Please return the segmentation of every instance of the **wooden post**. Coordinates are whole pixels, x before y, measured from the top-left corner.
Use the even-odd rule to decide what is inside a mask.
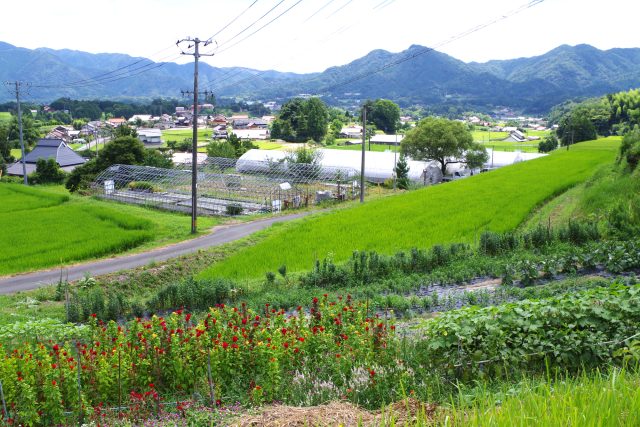
[[[5,398],[2,385],[2,381],[0,379],[0,398],[2,402],[2,409],[3,411],[2,416],[3,421],[5,417],[8,417],[8,415]]]
[[[208,377],[209,387],[211,406],[212,408],[215,407],[215,396],[211,367],[211,358],[210,349],[208,349],[208,361],[207,359],[208,365]]]

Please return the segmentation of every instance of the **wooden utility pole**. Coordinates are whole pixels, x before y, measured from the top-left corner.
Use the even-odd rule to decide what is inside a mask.
[[[366,132],[366,113],[367,115],[366,107],[366,103],[363,107],[363,115],[362,113],[363,121],[362,139],[361,156],[361,163],[360,186],[360,203],[364,203],[364,197],[365,165],[365,154]]]
[[[177,41],[176,45],[183,43],[189,43],[188,48],[195,47],[194,52],[192,53],[181,51],[181,54],[194,56],[194,78],[193,101],[193,115],[192,162],[192,195],[191,199],[192,209],[192,216],[191,233],[194,234],[197,232],[197,140],[198,118],[198,65],[200,56],[213,56],[213,53],[209,54],[201,54],[199,50],[200,43],[204,43],[204,46],[210,45],[211,40],[203,41],[196,37],[193,39],[189,37],[188,38]]]
[[[23,128],[21,108],[20,95],[20,90],[22,86],[29,86],[23,82],[17,81],[13,82],[4,82],[7,87],[15,86],[15,89],[9,89],[15,93],[17,105],[20,144],[21,148],[22,164],[24,184],[28,186],[28,179],[26,170],[25,155],[26,155],[25,150],[23,136]]]

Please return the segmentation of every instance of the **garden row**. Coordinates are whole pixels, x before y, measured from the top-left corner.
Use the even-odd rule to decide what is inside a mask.
[[[111,407],[124,408],[129,419],[143,419],[170,409],[166,402],[183,402],[199,396],[209,405],[226,405],[237,401],[255,406],[274,401],[308,405],[341,398],[372,408],[399,399],[408,391],[423,400],[434,400],[438,393],[450,394],[450,380],[472,381],[489,376],[493,378],[558,369],[562,371],[596,367],[614,360],[614,352],[629,343],[640,321],[640,286],[616,285],[543,300],[525,301],[494,307],[454,310],[426,322],[418,334],[409,339],[396,334],[392,320],[374,315],[366,303],[355,303],[350,296],[319,296],[290,313],[266,305],[259,310],[219,305],[197,319],[181,311],[147,320],[136,319],[124,325],[93,320],[79,331],[76,338],[63,341],[25,341],[18,336],[1,346],[0,374],[8,415],[14,423],[25,425],[53,425],[65,423],[70,417],[99,418]]]
[[[143,298],[127,295],[117,289],[106,291],[94,281],[71,287],[64,283],[58,285],[57,299],[66,303],[67,320],[75,322],[86,320],[91,313],[104,320],[114,320],[177,309],[206,310],[213,304],[245,302],[254,309],[268,302],[277,308],[292,309],[302,301],[329,290],[351,294],[356,299],[369,301],[371,307],[380,310],[391,308],[400,313],[411,311],[437,311],[473,304],[488,305],[527,297],[518,289],[503,287],[490,291],[466,291],[462,284],[498,278],[501,284],[523,286],[564,279],[573,275],[631,273],[640,269],[640,243],[636,241],[592,241],[600,236],[596,228],[586,223],[573,222],[564,227],[540,227],[521,233],[483,233],[479,250],[472,250],[467,244],[437,245],[429,250],[414,249],[391,256],[381,255],[376,252],[354,252],[349,261],[337,265],[331,257],[316,261],[312,271],[291,275],[283,265],[276,273],[267,273],[263,283],[240,283],[226,279],[186,279],[161,286]]]

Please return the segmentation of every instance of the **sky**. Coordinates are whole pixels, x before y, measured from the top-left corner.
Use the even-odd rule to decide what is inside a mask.
[[[378,48],[399,53],[414,44],[431,47],[466,62],[536,56],[563,44],[590,44],[600,49],[619,47],[640,47],[640,33],[637,29],[637,20],[640,15],[640,0],[547,0],[513,15],[514,11],[530,0],[101,0],[31,0],[3,4],[2,10],[4,18],[0,27],[0,41],[27,48],[73,49],[95,53],[123,53],[150,58],[155,61],[191,62],[194,57],[181,55],[175,43],[179,38],[196,37],[204,40],[214,36],[210,45],[202,48],[202,53],[215,53],[201,60],[217,67],[239,66],[262,70],[271,69],[298,73],[319,72],[329,67],[348,63]],[[472,29],[491,24],[461,37]]]

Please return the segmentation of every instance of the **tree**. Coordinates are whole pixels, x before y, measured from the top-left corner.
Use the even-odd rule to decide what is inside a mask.
[[[326,105],[318,98],[312,98],[305,100],[298,98],[294,98],[284,104],[281,110],[280,115],[274,122],[271,129],[271,134],[273,138],[282,139],[286,141],[293,142],[305,141],[309,139],[319,142],[323,139],[327,132],[329,116]]]
[[[407,159],[405,155],[401,155],[394,169],[396,176],[396,184],[397,188],[405,190],[409,188],[409,184],[410,182],[408,177],[409,169],[408,163]]]
[[[368,104],[367,121],[374,124],[379,129],[388,134],[392,134],[396,132],[400,123],[400,110],[399,106],[390,100],[382,99],[377,99],[372,103]]]
[[[222,141],[211,141],[207,146],[207,155],[210,157],[235,158],[236,158],[236,150],[228,141],[224,140]]]
[[[31,176],[31,181],[38,184],[60,184],[64,181],[66,174],[59,166],[53,157],[47,160],[43,158],[39,158],[36,163],[36,171]]]
[[[637,125],[633,131],[626,134],[623,138],[620,148],[620,154],[618,158],[618,164],[624,158],[627,162],[627,163],[631,170],[635,170],[635,169],[640,161],[640,130]]]
[[[171,156],[165,154],[155,149],[145,149],[143,165],[153,167],[169,169],[173,167]]]
[[[314,97],[307,100],[303,105],[303,114],[305,117],[305,125],[301,137],[313,139],[315,142],[319,142],[323,139],[327,132],[328,122],[329,117],[328,115],[327,108],[323,101],[316,97]]]
[[[463,123],[446,119],[429,117],[420,121],[415,128],[407,133],[401,144],[401,152],[416,160],[426,161],[431,160],[438,161],[444,176],[447,170],[447,165],[454,163],[467,163],[470,167],[475,166],[483,156],[482,151],[486,157],[486,151],[482,145],[474,142],[471,134]]]
[[[126,124],[123,124],[115,128],[114,136],[115,138],[124,137],[132,137],[137,138],[137,131],[133,128]]]
[[[589,118],[586,110],[580,108],[576,108],[562,118],[558,126],[557,134],[560,139],[562,146],[568,146],[572,144],[584,141],[593,140],[597,138],[596,128]]]
[[[558,140],[556,136],[554,135],[550,135],[546,137],[539,143],[538,147],[538,151],[541,153],[547,153],[554,150],[558,147]]]
[[[145,157],[145,148],[142,142],[135,137],[128,136],[119,137],[106,144],[100,153],[97,159],[97,166],[101,171],[112,165],[117,164],[138,165],[143,164]]]
[[[97,164],[97,159],[92,159],[81,165],[75,168],[69,175],[65,183],[65,187],[71,192],[77,192],[89,188],[91,184],[101,170]]]

